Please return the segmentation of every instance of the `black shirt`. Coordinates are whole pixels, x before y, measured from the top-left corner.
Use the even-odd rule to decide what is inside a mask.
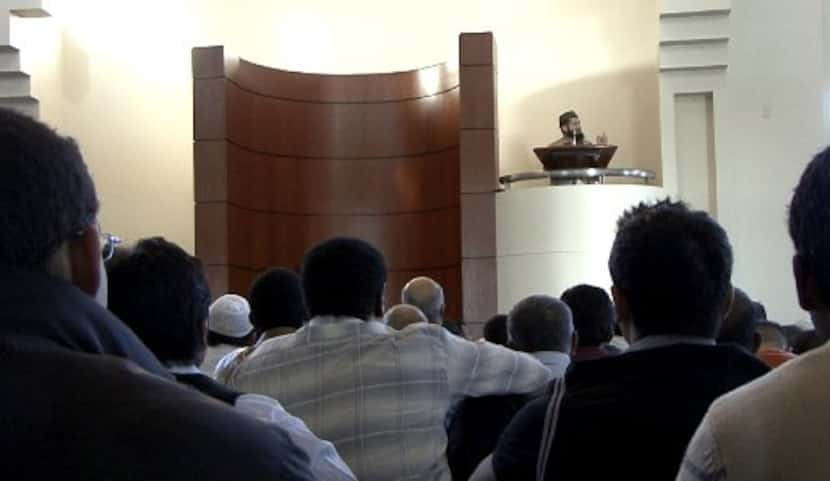
[[[93,481],[184,480],[216,481],[257,480],[313,480],[308,457],[291,440],[287,432],[240,413],[208,397],[173,382],[166,370],[122,323],[69,283],[46,275],[0,268],[0,393],[0,479],[17,481],[73,479]]]
[[[768,372],[768,368],[754,357],[734,347],[680,344],[628,353],[618,356],[576,364],[566,378],[567,390],[562,405],[545,478],[551,480],[612,479],[674,480],[687,445],[711,403],[720,396]],[[498,481],[534,481],[544,421],[549,397],[545,396],[526,405],[515,417],[501,438],[493,455],[493,468]]]

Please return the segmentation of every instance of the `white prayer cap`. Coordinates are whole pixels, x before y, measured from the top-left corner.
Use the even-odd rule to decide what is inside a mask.
[[[250,309],[248,301],[243,297],[232,294],[227,294],[220,297],[212,303],[209,309],[209,317],[208,326],[209,330],[224,336],[238,338],[248,335],[254,329],[249,319]]]

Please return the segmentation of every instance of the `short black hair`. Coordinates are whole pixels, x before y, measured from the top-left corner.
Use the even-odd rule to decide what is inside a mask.
[[[559,124],[560,128],[568,124],[570,120],[574,118],[578,118],[578,116],[576,112],[572,110],[562,113],[559,117]]]
[[[507,330],[510,347],[525,352],[556,351],[571,354],[574,329],[571,312],[567,304],[551,296],[539,295],[532,295],[521,300],[513,307],[508,315]]]
[[[251,309],[250,320],[259,334],[269,329],[280,327],[300,328],[308,318],[299,275],[290,270],[281,268],[272,268],[259,275],[250,286],[248,298]]]
[[[618,222],[618,229],[609,258],[609,269],[614,284],[625,296],[635,325],[640,335],[688,335],[715,338],[730,294],[733,259],[732,249],[725,231],[706,212],[690,210],[685,204],[667,199],[653,204],[642,203],[625,212]]]
[[[569,306],[572,312],[574,325],[578,335],[579,347],[596,347],[611,341],[614,335],[615,313],[613,302],[606,291],[598,287],[586,285],[579,285],[566,290],[561,296],[561,300]]]
[[[794,193],[789,210],[789,230],[796,252],[810,268],[811,272],[815,276],[820,297],[823,302],[830,305],[830,207],[830,148],[827,148],[813,158],[805,170]]]
[[[118,317],[129,326],[162,363],[201,363],[205,350],[206,327],[211,297],[209,287],[200,261],[176,245],[160,237],[140,240],[134,248],[122,250],[107,263],[109,286],[108,308]]]
[[[757,324],[763,320],[759,318],[760,313],[756,308],[751,298],[741,289],[735,288],[733,302],[729,313],[722,323],[717,339],[717,344],[729,344],[736,345],[750,352],[754,352],[755,342],[755,335]]]
[[[508,342],[507,335],[507,315],[503,314],[497,314],[489,319],[484,325],[483,330],[483,335],[485,340],[492,343],[504,346],[506,346]]]
[[[359,239],[339,237],[321,243],[311,249],[304,258],[301,278],[308,311],[311,316],[346,316],[367,320],[380,313],[381,301],[386,280],[386,263],[381,253],[369,243]]]
[[[93,182],[74,139],[61,136],[45,125],[29,117],[11,110],[0,108],[0,265],[24,269],[42,269],[61,244],[74,237],[95,222],[98,209],[98,201]]]

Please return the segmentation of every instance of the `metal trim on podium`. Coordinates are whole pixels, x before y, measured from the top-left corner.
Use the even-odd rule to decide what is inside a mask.
[[[656,174],[649,170],[629,168],[581,168],[579,169],[564,169],[543,171],[523,172],[501,176],[499,180],[505,190],[509,189],[513,183],[543,179],[549,179],[552,185],[571,184],[604,184],[607,177],[623,178],[630,178],[642,180],[647,185],[656,179]]]

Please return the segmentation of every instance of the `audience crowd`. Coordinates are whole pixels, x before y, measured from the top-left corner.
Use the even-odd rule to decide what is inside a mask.
[[[830,371],[830,233],[830,149],[816,155],[803,174],[789,208],[789,232],[794,245],[793,272],[800,306],[810,314],[814,327],[783,326],[767,319],[765,307],[732,283],[733,249],[726,231],[709,215],[669,199],[632,206],[618,220],[616,237],[608,255],[611,289],[579,284],[554,297],[545,287],[483,323],[483,339],[466,339],[462,321],[448,319],[443,286],[426,276],[410,280],[400,292],[400,304],[384,309],[388,270],[382,253],[365,241],[344,237],[325,240],[307,251],[299,272],[275,267],[260,274],[245,293],[213,296],[201,261],[162,237],[149,237],[125,246],[98,225],[99,197],[76,143],[39,122],[8,110],[0,110],[0,357],[0,383],[7,393],[0,401],[1,442],[0,479],[169,480],[287,480],[446,481],[595,479],[716,480],[817,480],[830,478],[830,458],[821,454],[830,441],[829,389],[823,379]]]

